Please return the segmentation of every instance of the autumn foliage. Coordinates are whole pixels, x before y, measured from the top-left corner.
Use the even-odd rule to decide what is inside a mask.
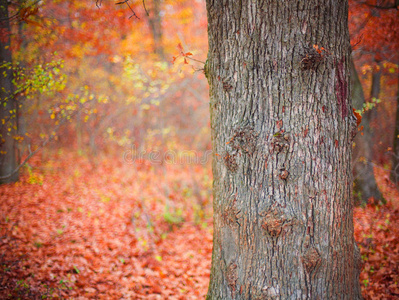
[[[47,297],[74,298],[80,296],[89,299],[99,298],[106,299],[157,299],[160,294],[165,299],[198,299],[204,297],[209,279],[212,242],[211,212],[209,203],[211,186],[209,169],[198,166],[179,166],[173,165],[158,167],[144,164],[132,165],[106,157],[98,160],[98,167],[94,166],[86,159],[71,153],[56,154],[44,164],[34,161],[35,168],[23,175],[19,183],[2,187],[0,199],[1,207],[1,281],[0,298],[5,299],[41,299],[42,294]]]
[[[52,140],[22,168],[19,182],[0,186],[0,299],[7,299],[204,299],[209,281],[212,241],[212,179],[210,157],[210,137],[208,87],[203,71],[207,52],[206,14],[203,1],[144,1],[129,1],[130,7],[124,2],[69,0],[31,2],[26,1],[11,6],[13,63],[8,66],[14,70],[15,95],[19,104],[19,131],[16,137],[20,161],[47,141]],[[397,187],[389,179],[394,132],[393,127],[397,104],[399,32],[398,9],[378,9],[379,1],[350,1],[349,19],[354,60],[367,98],[366,109],[374,109],[376,116],[372,123],[375,135],[375,176],[387,204],[378,198],[355,210],[355,234],[362,254],[363,268],[360,278],[365,299],[394,299],[399,297],[399,230],[395,223],[399,222],[399,197]],[[373,101],[371,95],[373,75],[381,71],[379,101]],[[312,45],[317,56],[331,55],[320,45]],[[353,111],[360,131],[363,111]],[[162,12],[154,16],[157,2]],[[153,24],[161,24],[160,30],[155,30]]]

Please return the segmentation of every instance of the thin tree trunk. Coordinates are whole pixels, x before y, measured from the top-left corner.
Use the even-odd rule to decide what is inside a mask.
[[[25,138],[18,143],[17,144],[17,164],[19,165],[22,160],[22,155],[27,149],[28,144],[26,140],[26,129],[27,127],[26,114],[24,110],[25,106],[25,96],[18,94],[15,99],[16,103],[17,111],[17,135]],[[24,29],[26,22],[20,21],[18,25],[18,38],[20,41],[20,48],[21,53],[26,52],[27,44],[28,46],[27,38],[25,34]],[[19,63],[19,67],[24,68],[26,67],[26,62],[22,59]],[[23,0],[19,0],[19,4],[21,8],[23,4]]]
[[[76,120],[76,126],[75,128],[76,132],[77,148],[79,155],[83,154],[83,139],[82,134],[83,136],[82,119],[82,113],[80,109],[77,113]]]
[[[367,203],[368,199],[372,197],[376,200],[381,200],[382,196],[375,181],[372,162],[373,158],[373,141],[370,126],[370,111],[366,111],[363,115],[361,125],[363,128],[360,135],[359,133],[355,138],[355,144],[353,160],[353,168],[355,187],[354,185],[355,198],[356,204],[363,204]],[[353,60],[351,60],[351,67],[352,102],[355,109],[362,110],[365,99],[362,86],[357,73]]]
[[[351,169],[353,135],[356,131],[356,123],[351,109],[349,86],[350,47],[347,20],[347,0],[306,1],[239,1],[207,0],[209,49],[205,71],[210,87],[211,124],[213,149],[214,199],[214,240],[210,283],[207,299],[361,299],[359,280],[360,255],[353,236],[352,174]]]
[[[370,97],[372,100],[373,98],[378,99],[379,97],[380,92],[381,88],[381,77],[382,73],[381,68],[378,64],[377,68],[378,66],[377,70],[372,73],[372,84],[371,88]]]
[[[375,99],[379,99],[379,96],[381,88],[381,79],[382,73],[380,65],[379,67],[379,62],[375,62],[377,63],[377,69],[373,70],[371,82],[370,101],[374,101]],[[370,110],[368,114],[365,114],[365,118],[364,122],[368,122],[370,125],[375,120],[377,120],[377,108],[375,107]],[[375,158],[374,155],[376,153],[373,153],[373,158]],[[374,144],[378,141],[374,140]],[[373,129],[370,130],[373,131]]]
[[[162,38],[163,36],[162,26],[161,7],[161,0],[153,0],[152,2],[151,0],[152,6],[150,10],[149,9],[149,14],[148,19],[151,31],[153,36],[154,46],[154,53],[158,55],[160,59],[164,60],[166,58],[165,57]]]
[[[396,114],[395,127],[393,143],[393,156],[392,161],[391,180],[397,184],[399,183],[399,75],[398,77],[398,82],[397,101]]]
[[[16,143],[14,138],[15,138],[17,131],[17,105],[13,93],[12,70],[10,65],[6,66],[0,67],[0,121],[0,177],[6,176],[12,173],[17,167]],[[5,0],[0,0],[0,64],[11,64],[12,60],[10,44],[10,27],[8,13],[8,2]],[[17,181],[19,176],[17,172],[12,176],[0,180],[0,184]]]

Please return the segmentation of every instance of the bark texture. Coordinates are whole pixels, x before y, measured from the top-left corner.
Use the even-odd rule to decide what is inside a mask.
[[[350,49],[347,19],[347,1],[340,0],[276,1],[242,1],[207,0],[209,45],[208,59],[205,68],[210,87],[210,105],[213,149],[214,197],[214,243],[210,284],[207,299],[360,299],[359,271],[360,255],[353,238],[353,215],[351,157],[353,135],[356,131],[356,123],[351,108],[349,75]],[[319,52],[312,45],[318,45]],[[322,46],[328,51],[320,51]]]
[[[363,115],[361,126],[363,125],[362,134],[358,134],[355,138],[355,145],[353,159],[353,166],[354,180],[355,184],[354,188],[356,204],[366,204],[368,200],[371,196],[377,201],[382,199],[382,195],[380,192],[375,180],[372,161],[373,159],[373,140],[370,125],[370,111],[366,111]],[[355,109],[362,110],[365,102],[364,92],[352,59],[351,62],[350,68],[351,75],[352,97],[352,103]]]
[[[7,66],[3,67],[0,66],[0,177],[3,177],[13,173],[12,172],[17,168],[16,147],[14,138],[17,131],[16,124],[17,108],[15,100],[13,96],[12,69]],[[12,62],[10,43],[10,27],[8,15],[8,2],[5,0],[0,0],[0,65]],[[15,175],[0,179],[0,184],[16,181],[18,180],[18,173],[13,174]]]

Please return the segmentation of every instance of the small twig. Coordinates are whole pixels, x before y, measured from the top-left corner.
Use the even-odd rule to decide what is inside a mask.
[[[373,8],[386,10],[393,9],[397,9],[398,11],[399,7],[399,6],[397,2],[396,2],[393,4],[387,6],[373,5],[366,2],[360,2],[360,3]]]
[[[10,21],[14,19],[17,19],[21,12],[21,11],[24,7],[21,5],[19,5],[17,10],[15,14],[6,18],[0,18],[0,20],[1,22],[6,21]],[[30,5],[24,8],[31,8],[35,5],[39,4],[40,0],[36,0]],[[99,0],[95,0],[97,1]]]
[[[194,72],[200,72],[204,73],[205,69],[204,71],[204,68],[197,69],[193,67]]]
[[[42,145],[35,150],[36,151],[31,152],[29,148],[29,151],[30,153],[25,159],[14,171],[7,175],[3,176],[0,177],[0,180],[7,179],[11,177],[17,173],[20,169],[23,166],[27,163],[32,156],[33,156],[39,151],[47,144],[49,140],[46,140]]]
[[[147,15],[148,17],[149,15],[149,13],[147,9],[145,4],[145,0],[143,0],[143,6],[145,11]]]
[[[205,62],[198,60],[188,56],[184,56],[184,57],[197,62],[201,63],[205,65]]]
[[[354,50],[356,46],[360,44],[361,43],[363,38],[363,34],[361,34],[360,37],[359,37],[357,42],[352,46],[352,50]]]
[[[129,0],[123,0],[125,1],[116,2],[115,4],[117,5],[126,4],[129,8],[133,15],[130,16],[129,19],[133,17],[138,18],[136,19],[140,19],[136,14],[131,6],[130,7]]]

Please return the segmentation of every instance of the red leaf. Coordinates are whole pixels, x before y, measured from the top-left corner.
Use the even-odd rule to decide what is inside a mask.
[[[362,118],[362,117],[359,113],[358,114],[354,108],[353,111],[353,112],[356,118],[357,126],[359,126],[361,122]]]

